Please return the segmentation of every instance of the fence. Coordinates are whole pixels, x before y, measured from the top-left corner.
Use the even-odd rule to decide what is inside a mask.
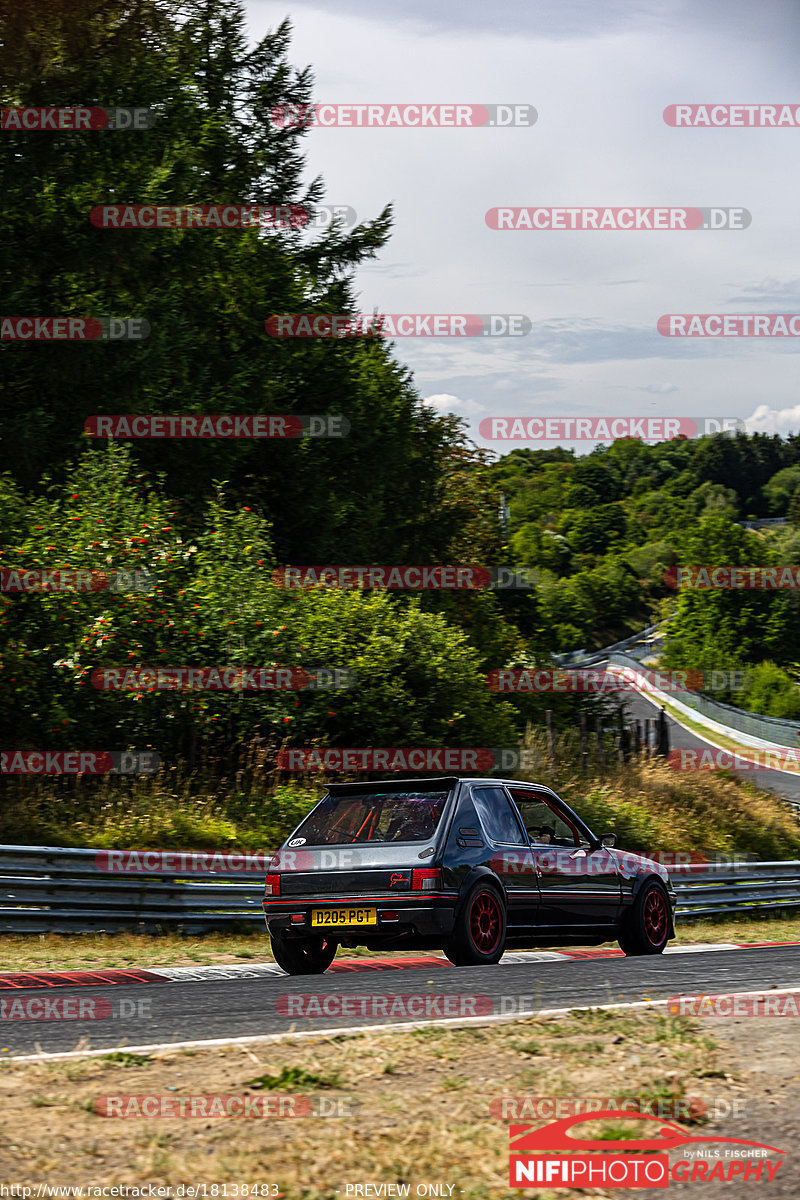
[[[95,860],[100,850],[19,846],[1,846],[0,851],[0,931],[17,933],[152,930],[167,926],[195,933],[238,925],[262,926],[263,872],[225,872],[194,879],[178,872],[150,872],[146,875],[123,874],[98,868]],[[800,861],[708,865],[700,872],[691,867],[674,869],[672,876],[678,896],[679,920],[688,921],[710,916],[751,912],[760,913],[800,908]]]

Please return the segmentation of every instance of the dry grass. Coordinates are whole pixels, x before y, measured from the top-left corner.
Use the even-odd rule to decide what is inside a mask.
[[[767,915],[757,918],[743,918],[718,921],[698,921],[683,925],[679,922],[676,929],[677,939],[672,945],[729,942],[733,943],[786,942],[800,942],[800,916]]]
[[[675,1097],[720,1095],[720,1078],[701,1075],[719,1067],[714,1045],[694,1021],[662,1015],[583,1012],[559,1020],[531,1019],[497,1027],[465,1030],[424,1029],[414,1033],[381,1033],[261,1048],[167,1053],[133,1065],[101,1059],[26,1065],[7,1062],[0,1072],[5,1141],[0,1151],[0,1178],[25,1183],[123,1185],[199,1183],[245,1182],[274,1182],[286,1200],[342,1200],[347,1183],[409,1182],[434,1182],[455,1185],[452,1195],[477,1200],[566,1194],[508,1188],[508,1137],[505,1123],[488,1112],[492,1097],[528,1095],[562,1097]],[[168,1119],[111,1120],[95,1115],[94,1102],[98,1096],[122,1094],[178,1095],[253,1092],[252,1078],[294,1071],[320,1077],[324,1086],[289,1087],[288,1092],[358,1101],[356,1115],[302,1120]]]
[[[278,848],[325,791],[320,782],[276,786],[272,778],[238,772],[231,776],[169,768],[153,776],[113,777],[11,778],[0,818],[0,843],[57,845],[76,847],[174,849],[247,850],[265,851]]]
[[[608,759],[602,772],[590,764],[590,774],[584,778],[576,769],[574,738],[564,737],[558,748],[558,762],[562,764],[556,777],[552,776],[540,734],[530,734],[528,741],[536,766],[526,777],[549,784],[570,804],[596,833],[617,832],[620,847],[635,852],[700,852],[708,855],[743,854],[762,860],[800,858],[800,824],[791,809],[779,798],[723,771],[676,771],[661,760],[643,758],[623,764]]]
[[[120,968],[129,967],[184,966],[273,961],[268,935],[262,926],[252,933],[211,932],[201,936],[176,933],[152,934],[128,933],[36,934],[26,935],[0,934],[0,971]],[[371,955],[375,952],[357,948],[339,952],[341,956],[349,958]]]
[[[278,784],[274,775],[258,765],[228,774],[172,768],[149,778],[75,780],[11,779],[0,817],[0,842],[110,848],[267,850],[279,847],[322,793],[326,781],[320,777]],[[790,809],[777,798],[723,772],[677,772],[658,760],[643,758],[620,764],[610,737],[605,739],[605,760],[601,769],[590,754],[588,777],[580,775],[576,733],[567,732],[557,738],[558,772],[552,776],[542,732],[529,728],[524,745],[535,768],[519,775],[550,784],[599,833],[616,831],[621,847],[633,851],[744,853],[760,859],[800,857],[800,825]]]

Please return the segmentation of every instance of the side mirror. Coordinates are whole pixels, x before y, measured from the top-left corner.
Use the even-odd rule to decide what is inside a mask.
[[[609,833],[611,834],[602,835],[600,839],[600,845],[605,848],[612,848],[616,846],[617,841],[617,837],[615,833]]]

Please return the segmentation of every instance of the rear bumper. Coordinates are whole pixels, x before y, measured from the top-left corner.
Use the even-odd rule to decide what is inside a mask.
[[[427,938],[446,938],[452,933],[457,896],[404,898],[390,894],[382,897],[373,897],[337,899],[329,895],[323,898],[289,897],[265,898],[262,902],[267,929],[273,935],[304,937],[321,934],[341,940],[356,941],[409,936],[419,936]],[[311,926],[312,909],[376,908],[377,925],[340,925],[327,927]],[[292,922],[291,917],[303,915],[303,922]],[[397,919],[386,919],[384,913],[396,914]]]

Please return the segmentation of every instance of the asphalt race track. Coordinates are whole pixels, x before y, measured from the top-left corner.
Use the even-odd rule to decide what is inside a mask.
[[[262,1036],[307,1031],[408,1023],[408,1016],[335,1015],[312,1018],[284,1017],[288,997],[311,994],[344,998],[366,996],[491,997],[492,1005],[482,1000],[481,1012],[504,1013],[661,1000],[680,994],[709,994],[800,987],[800,944],[746,949],[689,952],[650,957],[511,963],[488,967],[356,971],[304,977],[270,976],[259,978],[125,984],[101,987],[18,988],[0,993],[8,1014],[11,1001],[35,997],[52,1002],[72,997],[95,1001],[95,1008],[112,1013],[103,1019],[0,1020],[3,1058],[29,1054],[154,1045]]]
[[[787,772],[764,769],[735,772],[742,778],[765,790],[770,790],[789,799],[800,800],[800,774],[795,775]],[[710,749],[708,743],[676,722],[671,716],[667,715],[670,748]],[[660,709],[659,703],[638,693],[624,693],[624,700],[628,712],[633,719],[642,720],[653,717]]]

